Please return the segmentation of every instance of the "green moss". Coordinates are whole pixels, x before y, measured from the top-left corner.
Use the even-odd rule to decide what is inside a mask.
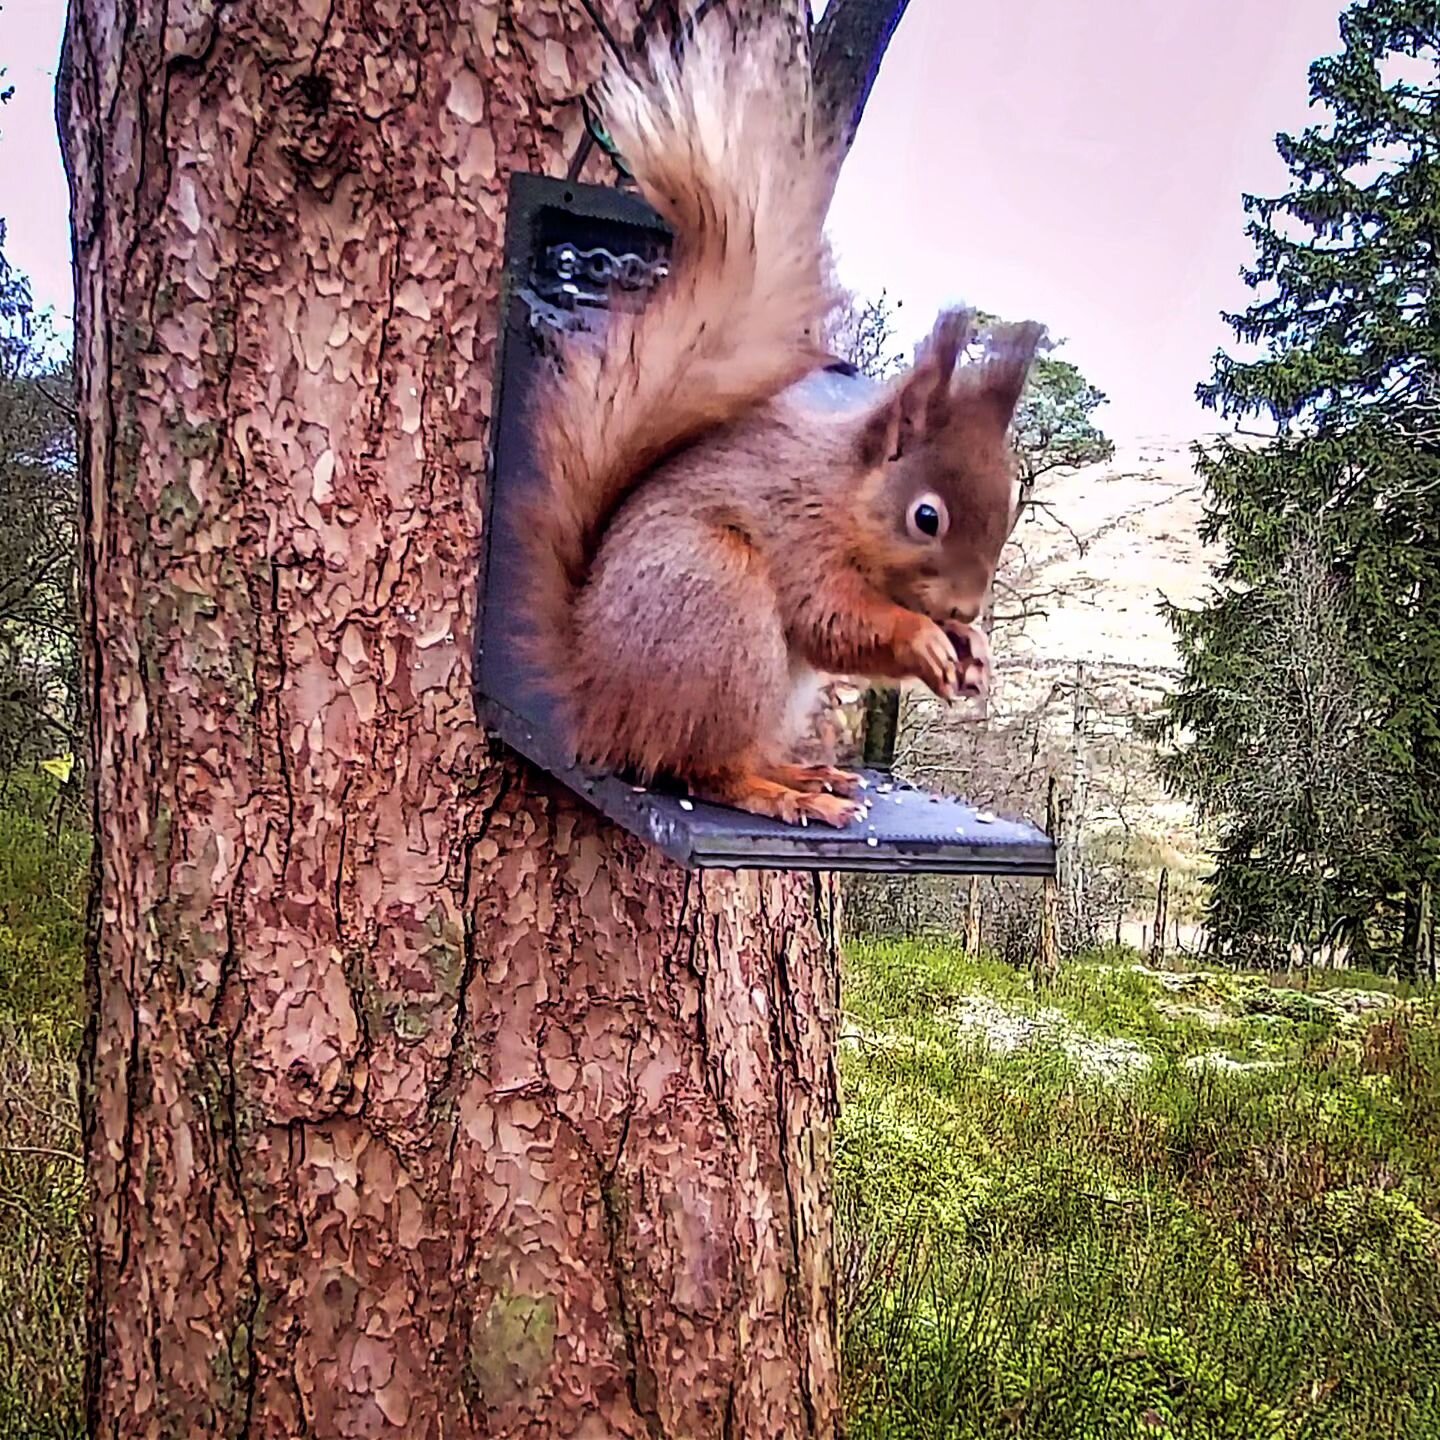
[[[553,1357],[557,1323],[557,1307],[553,1296],[496,1294],[485,1314],[477,1318],[471,1329],[467,1369],[484,1404],[497,1409],[526,1396],[547,1373]]]
[[[399,1003],[394,1006],[392,1013],[392,1025],[395,1035],[403,1042],[413,1044],[425,1038],[431,1031],[430,1011],[428,1005],[408,1003]]]
[[[429,968],[435,993],[443,1003],[448,1004],[457,999],[464,968],[464,936],[462,927],[451,919],[448,910],[443,905],[435,905],[425,918],[423,929],[432,942],[423,948],[422,953]]]
[[[433,983],[439,999],[448,1004],[457,998],[464,970],[464,955],[460,944],[446,942],[431,946],[424,951],[424,957],[430,968]]]
[[[1339,1022],[1341,1014],[1335,1004],[1319,996],[1311,995],[1298,990],[1256,983],[1240,989],[1238,997],[1243,1008],[1251,1014],[1276,1016],[1299,1024],[1333,1026]]]
[[[219,452],[223,432],[220,423],[213,421],[206,421],[195,425],[183,420],[176,420],[170,427],[170,438],[176,453],[184,460],[196,459],[210,460]]]
[[[159,495],[154,517],[155,521],[172,526],[171,544],[177,543],[180,537],[189,535],[193,531],[200,512],[199,501],[186,479],[182,478],[164,485]]]

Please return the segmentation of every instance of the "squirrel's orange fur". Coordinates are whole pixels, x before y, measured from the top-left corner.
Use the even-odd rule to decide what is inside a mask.
[[[609,127],[643,194],[676,232],[669,276],[643,311],[613,314],[600,340],[568,339],[562,370],[541,387],[533,421],[547,487],[530,520],[534,653],[581,761],[683,780],[695,795],[786,820],[847,823],[858,808],[839,795],[855,777],[790,763],[803,696],[821,673],[922,680],[945,699],[986,682],[988,647],[973,622],[981,615],[1014,511],[1014,475],[1007,428],[1042,330],[1033,325],[1000,328],[977,363],[959,363],[972,334],[967,313],[944,313],[913,367],[864,415],[810,412],[788,387],[826,360],[818,338],[833,301],[823,223],[835,167],[776,77],[779,36],[707,25],[677,58],[664,50],[640,79],[610,78],[604,102]]]

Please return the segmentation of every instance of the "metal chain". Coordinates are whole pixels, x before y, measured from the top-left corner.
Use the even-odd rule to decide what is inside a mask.
[[[573,244],[567,242],[547,248],[542,259],[562,284],[586,280],[599,285],[619,285],[621,289],[634,290],[650,287],[668,274],[668,260],[662,256],[651,261],[636,253],[615,254],[602,246],[583,251]]]
[[[569,241],[547,247],[537,258],[525,295],[533,314],[543,313],[547,323],[554,324],[556,315],[567,312],[572,315],[582,308],[608,307],[614,291],[640,292],[650,289],[668,274],[668,260],[663,254],[652,258],[635,252],[615,253],[602,246],[584,250]]]

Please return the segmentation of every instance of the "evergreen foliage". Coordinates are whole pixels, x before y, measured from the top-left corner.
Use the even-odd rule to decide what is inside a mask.
[[[1225,317],[1247,353],[1219,354],[1201,401],[1230,420],[1273,423],[1275,435],[1258,443],[1241,434],[1196,451],[1208,498],[1204,537],[1225,546],[1211,597],[1197,609],[1171,611],[1186,673],[1161,727],[1174,746],[1166,761],[1169,777],[1216,825],[1218,862],[1209,909],[1212,933],[1222,954],[1272,964],[1337,943],[1404,963],[1416,951],[1422,888],[1435,880],[1440,849],[1440,299],[1436,286],[1436,248],[1440,241],[1440,9],[1433,0],[1357,0],[1340,19],[1342,49],[1311,66],[1311,101],[1321,116],[1301,133],[1277,138],[1292,181],[1280,197],[1244,199],[1256,259],[1244,276],[1256,297],[1246,311]],[[1288,656],[1280,636],[1295,640],[1304,653]]]

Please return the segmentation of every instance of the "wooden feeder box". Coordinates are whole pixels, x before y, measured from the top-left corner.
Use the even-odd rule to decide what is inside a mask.
[[[536,366],[547,364],[546,339],[559,331],[588,325],[611,303],[642,303],[647,281],[662,273],[670,237],[664,224],[638,196],[613,189],[517,173],[510,184],[500,340],[487,483],[485,542],[475,674],[477,706],[482,719],[503,741],[614,821],[687,867],[1049,876],[1055,872],[1054,844],[1028,823],[997,819],[961,802],[914,788],[891,775],[871,772],[869,815],[843,830],[790,826],[576,766],[547,702],[539,693],[518,650],[520,630],[514,608],[523,560],[516,529],[525,497],[538,482],[527,422],[527,402]],[[818,399],[840,408],[866,402],[877,387],[842,365],[802,381]]]

